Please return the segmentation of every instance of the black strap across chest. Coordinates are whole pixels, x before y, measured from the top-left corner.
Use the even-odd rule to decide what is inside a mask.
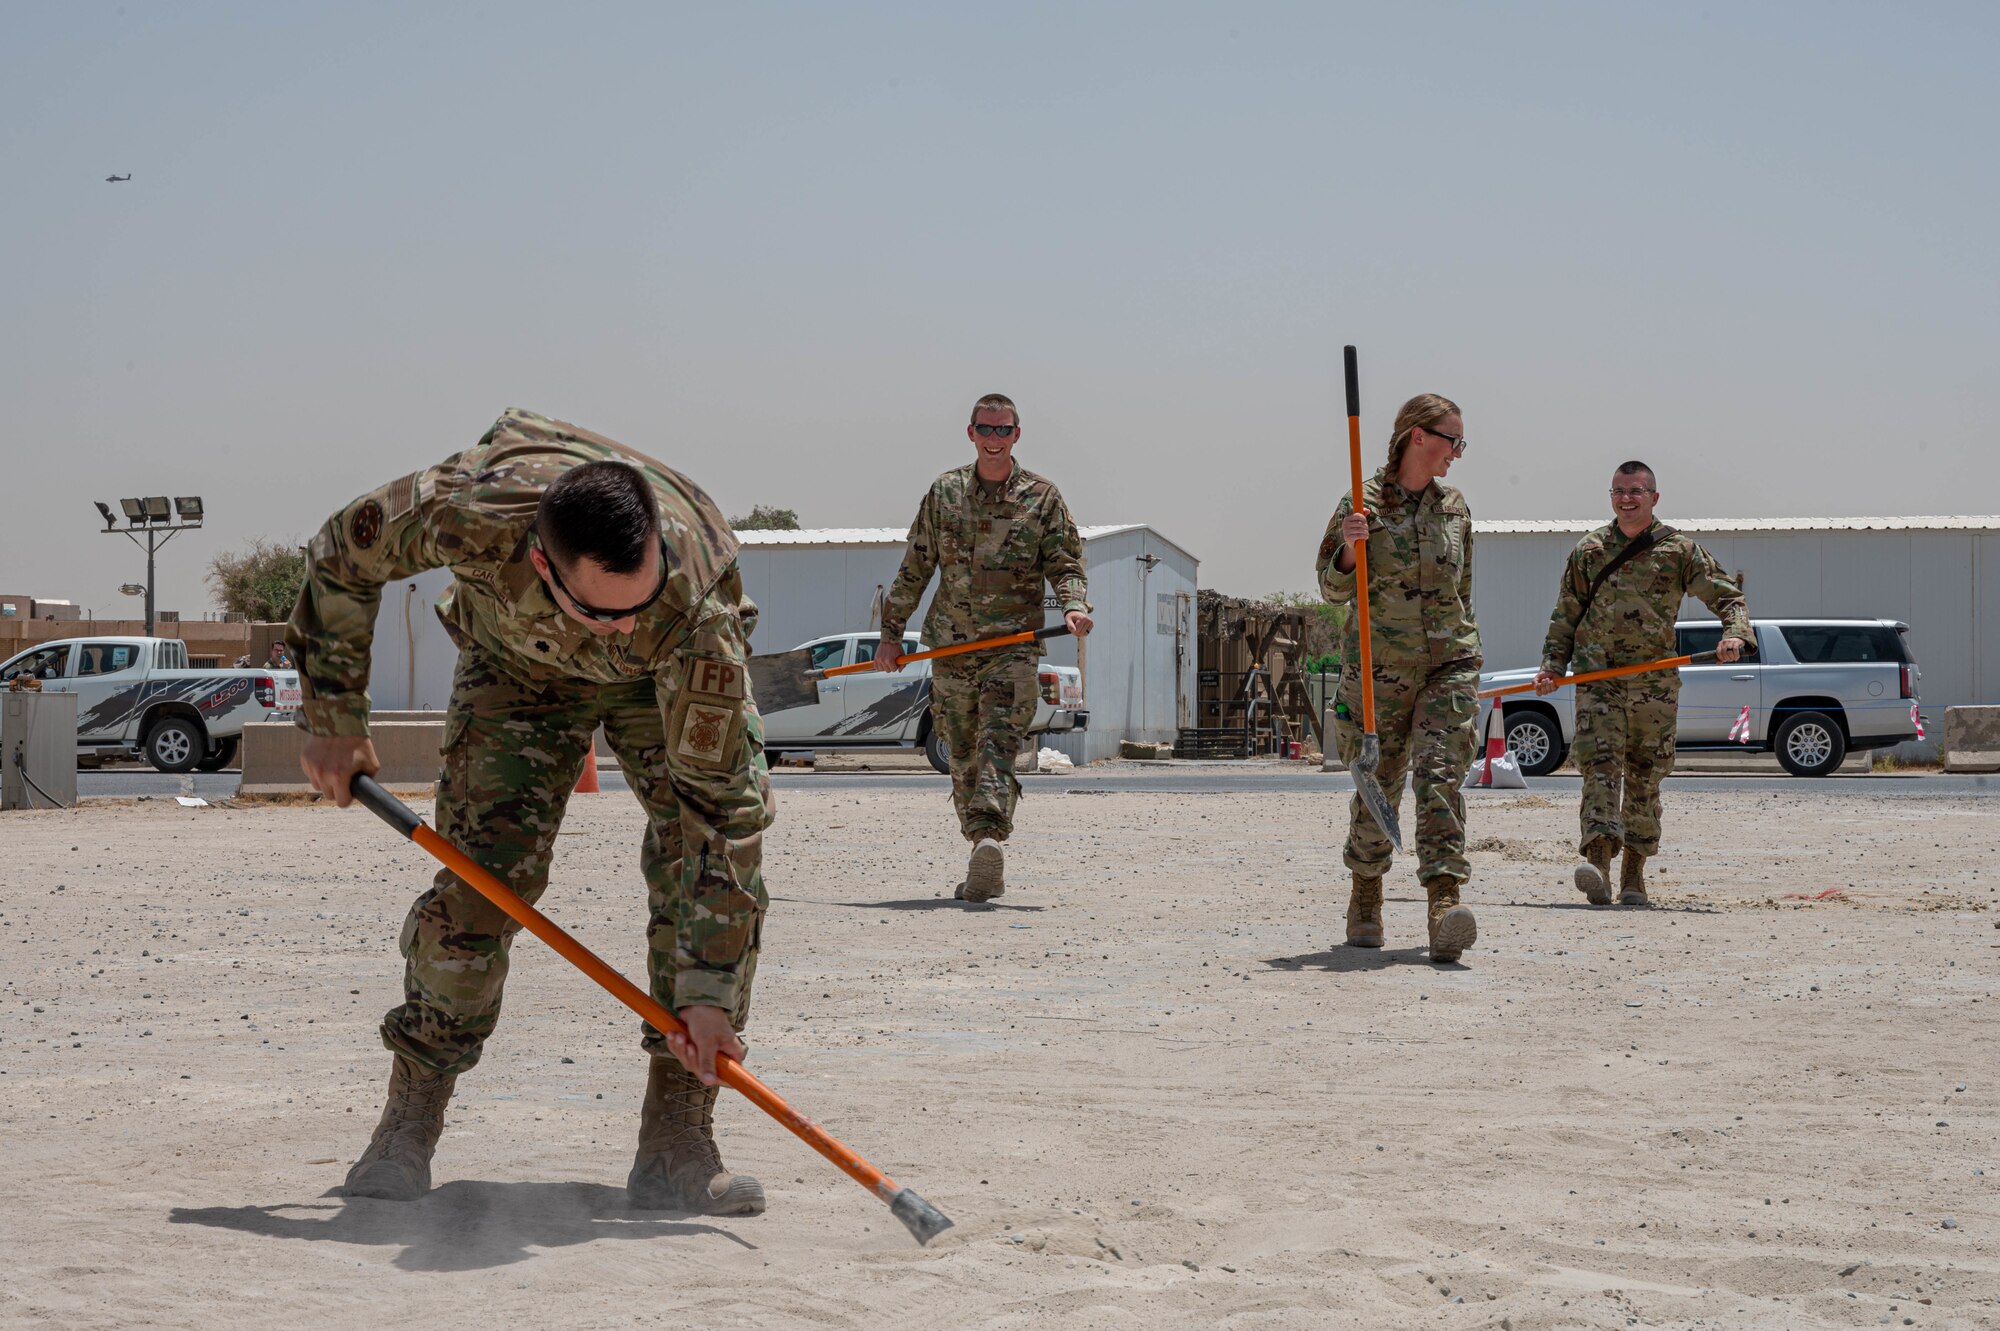
[[[1661,525],[1652,528],[1633,539],[1596,574],[1582,598],[1576,621],[1579,628],[1603,585],[1621,567],[1633,558],[1656,545],[1662,540],[1676,534],[1675,529]]]

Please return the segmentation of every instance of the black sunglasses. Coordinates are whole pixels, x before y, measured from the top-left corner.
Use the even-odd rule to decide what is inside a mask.
[[[631,607],[622,609],[602,609],[585,604],[565,585],[559,573],[555,559],[544,549],[542,553],[551,578],[555,586],[569,601],[576,612],[584,617],[597,622],[608,623],[638,615],[656,603],[666,590],[671,570],[671,561],[663,534],[660,538],[662,569],[658,586],[645,600]]]
[[[1003,438],[1011,437],[1018,427],[1014,425],[996,425],[978,424],[973,427],[977,435],[981,437],[997,436]]]
[[[1464,436],[1453,436],[1430,427],[1419,426],[1418,428],[1434,436],[1445,440],[1451,444],[1455,454],[1463,455],[1469,442]]]

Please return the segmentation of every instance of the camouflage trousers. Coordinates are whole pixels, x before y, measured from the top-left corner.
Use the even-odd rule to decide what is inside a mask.
[[[1407,772],[1416,800],[1415,836],[1419,880],[1427,884],[1440,879],[1462,884],[1470,879],[1470,866],[1465,854],[1464,800],[1459,787],[1475,755],[1478,669],[1476,661],[1455,661],[1435,667],[1390,665],[1374,660],[1376,720],[1381,756],[1377,777],[1392,806],[1399,803]],[[1344,862],[1351,871],[1365,877],[1382,878],[1391,867],[1393,846],[1356,794],[1352,799]],[[1339,694],[1352,719],[1337,720],[1335,740],[1342,759],[1351,766],[1362,748],[1362,699],[1358,672],[1343,670]]]
[[[964,837],[970,841],[985,837],[1003,841],[1009,836],[1020,787],[1013,768],[1036,712],[1038,645],[963,654],[934,661],[931,678],[932,721],[944,738],[951,766],[952,797]]]
[[[661,687],[650,679],[610,685],[578,680],[537,687],[511,676],[476,650],[461,651],[448,713],[435,816],[440,834],[531,904],[543,895],[560,822],[599,724],[648,817],[639,857],[648,892],[648,966],[651,996],[674,1011],[677,977],[703,961],[737,961],[732,1024],[741,1031],[747,1020],[765,897],[759,860],[761,830],[743,836],[733,865],[698,843],[692,856],[668,745]],[[450,871],[440,871],[409,912],[399,942],[406,961],[405,1002],[385,1015],[380,1032],[386,1047],[435,1072],[462,1072],[475,1064],[499,1017],[512,940],[521,927]],[[681,945],[685,917],[720,886],[743,901],[742,917],[713,931],[714,953],[700,957]],[[729,782],[747,800],[761,802],[748,821],[756,830],[768,825],[769,792],[755,710],[745,705],[751,769]],[[653,1056],[670,1056],[661,1033],[642,1022],[642,1047]]]
[[[1576,687],[1573,760],[1583,778],[1580,852],[1587,854],[1592,842],[1602,837],[1644,856],[1657,855],[1660,838],[1660,786],[1675,764],[1679,682],[1670,672]]]

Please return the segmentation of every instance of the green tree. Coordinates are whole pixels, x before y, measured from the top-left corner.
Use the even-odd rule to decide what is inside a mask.
[[[255,622],[275,622],[289,619],[305,578],[306,562],[303,547],[259,537],[253,540],[248,548],[220,553],[211,560],[206,578],[219,607],[229,613],[240,614]]]
[[[780,530],[785,531],[800,530],[800,524],[796,510],[756,504],[749,515],[734,517],[729,520],[732,529],[742,531]]]

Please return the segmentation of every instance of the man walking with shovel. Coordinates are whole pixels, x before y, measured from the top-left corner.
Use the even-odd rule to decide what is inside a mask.
[[[1044,583],[1054,586],[1068,629],[1081,638],[1091,627],[1081,539],[1059,491],[1050,481],[1020,467],[1010,456],[1021,431],[1019,414],[1010,398],[993,393],[975,403],[966,435],[977,451],[974,462],[944,473],[932,484],[910,529],[906,554],[882,609],[876,668],[889,671],[901,669],[903,632],[935,570],[940,584],[925,622],[923,637],[933,648],[1042,628]],[[1010,834],[1020,788],[1013,769],[1036,707],[1039,642],[941,658],[931,668],[933,723],[945,737],[952,775],[953,799],[963,835],[972,845],[967,872],[955,895],[979,903],[1005,892],[1003,844]]]
[[[1653,470],[1641,461],[1621,463],[1610,481],[1614,521],[1582,538],[1567,560],[1545,642],[1542,667],[1534,682],[1537,694],[1553,693],[1571,667],[1579,673],[1669,658],[1676,652],[1676,620],[1684,597],[1693,596],[1713,610],[1725,627],[1714,657],[1719,664],[1737,661],[1753,636],[1742,589],[1697,542],[1655,520],[1659,495]],[[1583,778],[1580,850],[1585,860],[1573,872],[1576,886],[1594,906],[1611,904],[1610,861],[1622,847],[1618,897],[1624,905],[1647,905],[1643,861],[1659,852],[1661,782],[1675,764],[1680,679],[1677,670],[1664,669],[1576,686],[1574,760]]]
[[[688,478],[618,443],[541,416],[508,410],[476,446],[361,497],[331,517],[309,545],[307,576],[287,632],[305,694],[298,723],[311,733],[301,763],[315,787],[347,807],[353,777],[379,768],[368,734],[370,651],[382,585],[427,569],[449,567],[456,575],[437,612],[459,649],[434,818],[444,838],[530,903],[542,894],[563,810],[600,724],[648,818],[640,859],[649,894],[649,969],[653,997],[686,1024],[686,1035],[644,1027],[642,1046],[652,1056],[629,1192],[636,1206],[712,1215],[755,1214],[765,1207],[761,1185],[722,1166],[712,1130],[718,1052],[739,1060],[767,897],[761,878],[761,832],[773,821],[760,722],[744,668],[756,608],[743,596],[734,537],[713,502]],[[497,1020],[516,922],[447,869],[415,903],[402,930],[406,1001],[384,1017],[381,1037],[394,1056],[384,1115],[345,1184],[346,1195],[409,1201],[424,1194],[455,1079],[474,1065]]]

